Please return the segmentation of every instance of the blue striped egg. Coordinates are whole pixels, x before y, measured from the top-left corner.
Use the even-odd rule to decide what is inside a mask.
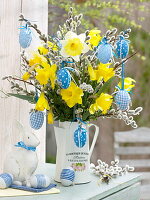
[[[101,63],[105,64],[108,63],[111,58],[113,54],[112,53],[112,46],[108,43],[107,42],[107,41],[104,37],[100,45],[98,46],[97,51],[97,57]]]
[[[60,84],[61,88],[66,89],[70,86],[71,78],[70,74],[67,69],[63,68],[59,70],[58,69],[57,75],[57,79]]]
[[[123,111],[128,109],[129,105],[131,101],[131,98],[128,92],[124,90],[120,90],[116,93],[115,98],[115,102],[118,108]]]
[[[30,124],[31,128],[35,129],[36,130],[40,129],[42,126],[44,122],[44,113],[41,111],[34,111],[30,113]]]
[[[30,181],[31,187],[35,188],[39,188],[39,189],[48,187],[50,185],[51,181],[49,177],[45,175],[41,174],[35,174],[37,175],[33,175],[30,179]]]
[[[25,28],[21,28],[19,36],[19,42],[21,47],[24,48],[28,48],[30,46],[32,39],[32,34],[30,28],[27,26],[23,27]]]
[[[117,45],[116,49],[116,53],[118,57],[119,58],[123,59],[128,55],[129,51],[129,41],[124,38],[124,36],[119,36],[119,39],[116,43],[116,47]]]
[[[86,129],[82,128],[79,126],[78,129],[75,130],[74,135],[74,141],[77,147],[81,148],[86,144],[87,138],[87,133]]]
[[[63,186],[69,186],[73,184],[75,177],[75,173],[73,168],[72,167],[68,167],[68,168],[63,169],[60,175],[60,179]]]
[[[4,174],[0,174],[0,189],[4,189],[10,187],[8,186],[12,185],[13,181],[13,176],[12,175],[7,173],[2,173]]]

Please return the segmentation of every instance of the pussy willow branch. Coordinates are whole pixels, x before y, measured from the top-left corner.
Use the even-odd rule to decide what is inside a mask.
[[[29,65],[29,61],[27,59],[25,55],[25,51],[22,51],[21,56],[22,59],[25,64]]]
[[[37,87],[31,82],[25,81],[21,79],[13,77],[9,77],[10,79],[22,82],[26,83],[33,86],[40,91],[42,91]]]

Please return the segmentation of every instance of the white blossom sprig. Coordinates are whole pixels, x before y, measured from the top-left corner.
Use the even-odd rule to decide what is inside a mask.
[[[110,118],[121,119],[127,124],[125,125],[130,125],[134,128],[137,128],[138,127],[136,122],[133,117],[134,116],[139,115],[140,113],[143,109],[142,107],[138,107],[134,110],[131,110],[129,109],[125,111],[118,110],[112,109],[109,111],[108,110],[108,115],[105,117]]]
[[[80,85],[79,87],[83,90],[88,92],[89,93],[93,93],[94,91],[94,90],[90,84],[86,84],[85,82],[81,84]]]
[[[129,167],[131,166],[127,165],[124,167],[120,167],[119,164],[119,160],[111,161],[111,165],[109,165],[106,163],[100,160],[97,160],[98,165],[97,166],[92,163],[91,162],[90,168],[92,173],[98,176],[99,176],[99,177],[101,181],[106,183],[108,184],[110,180],[119,176],[125,175],[128,172],[132,172],[134,171],[134,167]]]

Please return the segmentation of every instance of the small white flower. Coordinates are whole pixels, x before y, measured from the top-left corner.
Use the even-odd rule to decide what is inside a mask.
[[[96,168],[95,167],[95,166],[92,162],[90,165],[90,169]]]

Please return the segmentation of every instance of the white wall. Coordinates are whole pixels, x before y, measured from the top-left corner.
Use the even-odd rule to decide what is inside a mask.
[[[27,19],[38,21],[36,23],[42,32],[47,34],[48,20],[48,0],[0,0],[0,89],[5,91],[9,91],[10,86],[7,81],[2,81],[1,78],[8,75],[20,75],[20,53],[21,49],[18,40],[20,22],[18,21],[20,13],[23,13]],[[27,102],[22,101],[13,97],[8,99],[0,98],[0,172],[2,171],[4,159],[8,151],[10,151],[12,145],[19,141],[19,133],[15,125],[15,120],[21,121],[24,126],[29,127],[29,111],[32,106]],[[41,144],[38,148],[38,155],[41,162],[45,162],[45,151],[46,129],[44,124],[43,128],[36,132],[36,133],[40,139]],[[33,37],[33,42],[31,46],[27,51],[31,53],[33,48],[37,47],[40,43],[38,37],[35,33]],[[0,92],[0,96],[4,96],[1,94]]]

